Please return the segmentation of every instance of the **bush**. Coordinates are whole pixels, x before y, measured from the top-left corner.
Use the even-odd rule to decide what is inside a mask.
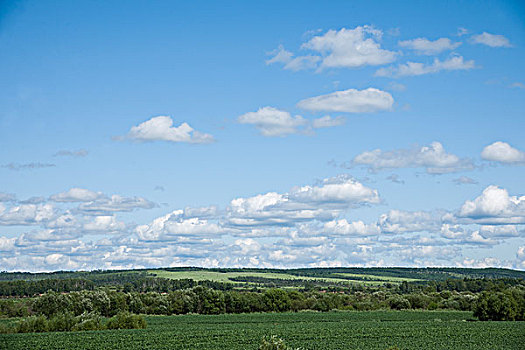
[[[92,313],[84,313],[76,318],[76,324],[72,327],[71,331],[83,331],[100,330],[104,329],[101,318],[98,314]]]
[[[146,323],[145,319],[141,316],[132,314],[128,312],[121,312],[109,319],[106,325],[106,329],[142,329],[146,328]]]
[[[511,294],[500,292],[492,293],[494,292],[484,292],[478,299],[474,307],[474,315],[483,321],[487,320],[498,321],[512,321],[516,319],[518,315],[518,304]]]
[[[396,295],[388,299],[388,302],[390,306],[390,308],[396,310],[407,309],[411,308],[411,306],[410,301],[405,298],[401,296]]]
[[[15,327],[15,333],[25,333],[48,332],[48,324],[47,320],[45,316],[31,316],[27,318],[18,322],[18,323]]]
[[[70,312],[56,314],[50,318],[46,318],[44,315],[27,317],[26,319],[21,320],[13,327],[9,327],[0,323],[0,333],[24,333],[47,332],[80,331],[88,331],[110,329],[141,329],[146,328],[146,323],[143,317],[126,312],[120,313],[110,319],[104,324],[100,315],[96,313],[84,313],[76,317]]]

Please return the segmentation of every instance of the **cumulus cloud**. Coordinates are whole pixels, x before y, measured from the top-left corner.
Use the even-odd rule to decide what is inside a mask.
[[[378,221],[378,224],[381,229],[381,232],[391,234],[412,233],[426,231],[438,231],[441,224],[441,217],[435,213],[423,211],[414,211],[390,210],[389,212],[381,215]]]
[[[430,174],[441,174],[473,169],[474,166],[471,160],[464,158],[460,158],[452,153],[447,153],[441,143],[437,142],[433,142],[429,146],[415,147],[411,149],[401,149],[390,151],[384,151],[380,149],[364,152],[356,156],[352,162],[355,165],[363,165],[368,166],[370,170],[375,171],[383,169],[406,168],[425,168],[426,172]]]
[[[111,215],[107,216],[97,216],[91,221],[84,224],[83,229],[92,233],[94,232],[104,234],[110,234],[123,231],[126,227],[125,223],[117,220],[116,216]]]
[[[240,226],[275,225],[289,226],[301,222],[315,220],[326,221],[334,219],[342,210],[366,204],[376,204],[380,202],[379,193],[375,190],[367,187],[353,179],[345,177],[324,179],[321,184],[314,186],[308,186],[295,187],[287,193],[281,194],[273,192],[246,198],[237,198],[231,201],[228,211],[228,219],[230,224]]]
[[[388,50],[382,49],[379,42],[382,36],[382,31],[369,26],[359,26],[353,29],[349,29],[343,28],[339,30],[330,30],[323,35],[315,36],[301,46],[304,49],[309,49],[318,52],[322,57],[320,68],[335,68],[340,67],[353,68],[368,65],[380,65],[392,62],[396,57],[396,53]]]
[[[255,126],[263,136],[284,136],[290,134],[298,133],[301,127],[305,126],[307,122],[303,117],[299,116],[294,117],[288,112],[271,107],[264,107],[254,112],[249,112],[238,117],[238,122],[242,124],[250,124]]]
[[[482,152],[481,155],[483,159],[495,162],[518,165],[525,164],[525,153],[513,147],[507,143],[501,141],[497,141],[485,147]]]
[[[457,215],[460,218],[469,219],[469,221],[482,224],[525,224],[525,196],[511,196],[506,189],[492,185],[485,188],[481,195],[473,200],[467,200],[460,209]]]
[[[394,101],[393,97],[387,92],[373,88],[370,88],[362,90],[350,89],[342,91],[337,91],[329,94],[308,98],[300,101],[296,104],[299,108],[314,111],[336,112],[355,113],[372,113],[391,109]]]
[[[328,234],[334,234],[346,236],[371,236],[380,234],[381,230],[377,225],[373,224],[366,224],[361,220],[352,222],[348,222],[346,219],[340,219],[327,222],[324,225],[324,231]]]
[[[510,41],[504,36],[502,35],[491,34],[486,32],[484,32],[481,34],[472,36],[470,41],[476,44],[481,44],[486,45],[492,47],[511,47]]]
[[[492,246],[498,244],[499,242],[490,237],[486,237],[485,235],[487,231],[483,231],[479,230],[471,231],[464,229],[462,226],[458,225],[443,224],[441,228],[441,235],[449,240],[453,240],[455,244],[478,245],[483,245]]]
[[[441,61],[437,58],[434,59],[433,63],[427,64],[416,62],[408,62],[399,65],[380,69],[376,71],[375,76],[386,77],[393,77],[416,76],[437,73],[441,71],[468,70],[475,68],[475,64],[474,60],[464,61],[463,56],[456,55],[444,61]]]
[[[315,35],[306,42],[301,45],[301,49],[313,51],[309,54],[296,56],[281,45],[275,50],[269,53],[272,57],[266,61],[266,65],[278,63],[283,65],[284,69],[295,71],[308,69],[341,68],[354,68],[369,65],[380,65],[389,63],[395,60],[397,53],[390,51],[381,48],[380,42],[383,32],[370,26],[359,26],[353,29],[343,28],[339,30],[330,30],[323,34],[319,35]]]
[[[435,55],[447,50],[453,50],[462,44],[460,42],[454,43],[448,38],[442,38],[432,41],[425,38],[417,38],[412,40],[400,41],[398,43],[399,46],[410,49],[416,51],[416,53],[424,55]]]
[[[380,216],[376,222],[366,223],[362,220],[345,219],[358,207],[380,204],[381,200],[377,191],[346,175],[319,180],[315,184],[293,187],[287,192],[269,192],[247,197],[234,198],[224,210],[214,206],[179,209],[156,218],[145,224],[124,223],[118,216],[119,212],[150,207],[149,203],[134,197],[104,196],[91,201],[79,202],[79,207],[70,207],[72,202],[60,201],[49,204],[42,203],[22,208],[21,203],[14,201],[0,203],[0,224],[35,225],[41,228],[15,236],[0,237],[0,270],[27,270],[145,268],[163,266],[244,266],[272,267],[401,265],[405,266],[447,264],[464,265],[462,247],[479,249],[522,237],[524,230],[516,221],[479,220],[479,211],[486,216],[512,218],[519,215],[524,198],[507,195],[506,201],[512,203],[495,209],[484,201],[476,199],[472,202],[481,209],[475,213],[463,208],[455,212],[439,211],[406,211],[393,209]],[[63,195],[64,200],[83,198]],[[53,207],[46,214],[45,205]],[[521,266],[517,259],[513,266]]]
[[[66,192],[59,193],[51,196],[50,199],[56,202],[88,202],[96,200],[105,196],[99,192],[94,192],[86,189],[78,188],[72,188]]]
[[[173,120],[168,116],[156,116],[142,123],[137,126],[133,126],[127,135],[128,140],[129,139],[140,141],[165,141],[178,143],[182,142],[187,143],[209,143],[215,141],[212,135],[204,133],[194,130],[191,126],[186,123],[183,123],[178,126],[173,126]]]
[[[41,204],[37,205],[33,204],[23,204],[17,205],[11,207],[7,210],[0,205],[0,225],[36,225],[51,220],[56,214],[55,208],[50,204]]]

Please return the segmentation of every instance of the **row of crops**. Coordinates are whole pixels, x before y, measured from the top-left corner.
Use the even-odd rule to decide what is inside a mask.
[[[525,322],[468,322],[472,315],[468,312],[434,311],[374,311],[370,312],[339,312],[317,313],[313,312],[225,315],[147,316],[148,328],[143,330],[24,334],[12,334],[0,335],[0,349],[124,349],[128,350],[141,349],[198,349],[211,350],[240,349],[244,350],[257,349],[263,337],[273,335],[285,339],[287,344],[294,348],[327,350],[336,349],[377,349],[384,350],[390,347],[396,347],[400,349],[462,349],[489,350],[498,349],[521,349],[525,341]]]

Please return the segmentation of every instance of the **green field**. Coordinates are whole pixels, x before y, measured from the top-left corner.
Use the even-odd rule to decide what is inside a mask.
[[[384,350],[394,345],[401,349],[468,349],[479,350],[510,349],[522,349],[525,342],[525,322],[466,322],[472,316],[470,312],[425,311],[372,311],[370,312],[338,312],[318,313],[314,312],[292,313],[221,315],[214,316],[196,315],[170,316],[147,316],[148,328],[144,330],[97,331],[85,332],[22,334],[0,334],[0,349],[18,350],[37,349],[123,349],[127,350],[142,349],[167,349],[242,350],[257,349],[262,336],[276,335],[286,340],[289,345],[311,350],[346,349],[377,349]]]
[[[379,285],[387,282],[398,283],[405,280],[412,280],[402,278],[381,276],[349,274],[340,274],[342,278],[334,277],[315,277],[294,275],[286,273],[264,272],[222,272],[206,270],[194,271],[177,271],[151,270],[149,272],[157,277],[173,279],[192,279],[196,281],[204,281],[206,280],[218,282],[238,284],[244,284],[245,282],[232,281],[230,278],[243,277],[258,277],[268,279],[297,280],[316,281],[339,283],[358,283],[368,285]],[[373,281],[351,280],[342,277],[356,277],[356,276],[368,278],[381,281]]]
[[[372,280],[377,281],[381,281],[394,283],[398,283],[406,281],[406,282],[410,282],[423,281],[420,279],[411,278],[397,277],[383,276],[367,274],[344,273],[334,273],[335,276],[343,276],[349,278],[363,278]]]

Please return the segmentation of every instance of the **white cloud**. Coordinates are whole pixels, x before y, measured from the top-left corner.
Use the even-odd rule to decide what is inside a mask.
[[[105,234],[109,234],[117,232],[123,231],[126,227],[125,223],[117,220],[115,216],[111,215],[109,216],[98,216],[94,217],[93,221],[85,223],[83,227],[84,230],[92,232],[96,232]]]
[[[325,95],[318,96],[302,100],[297,103],[297,107],[312,111],[344,112],[349,113],[372,113],[391,109],[394,101],[393,97],[387,92],[372,88],[362,90],[350,89],[342,91],[338,91]]]
[[[368,65],[380,65],[392,62],[397,57],[395,52],[382,49],[378,41],[381,39],[382,31],[375,29],[370,26],[359,26],[353,29],[330,30],[323,35],[315,36],[301,46],[302,48],[312,50],[318,52],[322,57],[320,68],[331,68],[342,67],[353,68]]]
[[[230,224],[238,226],[252,226],[265,225],[288,226],[307,221],[315,220],[324,221],[333,220],[342,210],[366,204],[378,204],[380,200],[377,190],[371,189],[350,178],[343,177],[325,179],[320,185],[295,187],[287,193],[281,194],[273,192],[246,198],[237,198],[231,201],[228,211],[228,219]]]
[[[452,180],[452,181],[458,185],[475,184],[479,183],[475,180],[469,177],[465,176],[461,176],[459,177]]]
[[[293,57],[294,55],[292,52],[288,51],[281,45],[277,49],[269,53],[269,54],[274,56],[266,61],[267,66],[268,65],[276,63],[280,63],[285,64],[283,68],[288,70],[297,71],[307,69],[313,69],[317,67],[317,63],[321,60],[321,57],[313,55],[310,55]]]
[[[508,164],[525,164],[525,153],[509,145],[507,142],[498,141],[489,145],[484,148],[481,154],[482,158],[486,160]]]
[[[356,165],[365,165],[374,171],[383,169],[404,168],[417,168],[421,167],[426,169],[427,173],[432,174],[441,174],[473,169],[475,167],[469,159],[463,159],[453,154],[447,153],[441,143],[437,142],[433,142],[429,146],[415,147],[411,149],[401,149],[390,151],[383,151],[379,149],[364,152],[356,156],[352,162]]]
[[[455,244],[478,245],[487,245],[491,246],[500,243],[490,237],[486,237],[487,231],[475,230],[477,231],[469,231],[465,229],[459,225],[455,225],[443,224],[441,228],[441,235],[449,240],[453,240]],[[494,235],[491,237],[495,237]]]
[[[438,231],[441,224],[440,218],[434,213],[422,211],[416,211],[414,212],[398,210],[390,210],[389,212],[380,216],[378,224],[382,232],[392,234],[410,233],[426,231]]]
[[[465,61],[462,56],[455,55],[445,61],[441,61],[437,58],[435,58],[432,64],[427,64],[415,62],[406,62],[405,64],[401,64],[396,67],[392,66],[393,67],[382,68],[376,71],[375,76],[388,77],[416,76],[435,73],[442,71],[465,70],[469,70],[475,68],[475,63],[473,60]]]
[[[276,63],[281,63],[285,64],[291,61],[293,56],[292,52],[286,50],[283,45],[279,45],[278,49],[268,53],[268,54],[274,56],[264,62],[268,65]]]
[[[459,27],[456,35],[459,37],[463,36],[469,33],[469,30],[463,27]]]
[[[33,225],[43,223],[52,219],[56,215],[54,207],[50,204],[42,204],[38,205],[32,204],[24,204],[10,207],[7,211],[0,206],[0,225]]]
[[[299,116],[292,117],[289,112],[284,111],[271,107],[262,107],[258,111],[247,113],[238,117],[238,122],[242,124],[252,124],[259,130],[262,135],[267,136],[284,136],[284,135],[297,133],[301,130],[299,128],[307,124],[307,120]]]
[[[102,198],[103,194],[99,192],[94,192],[86,189],[78,188],[71,188],[69,191],[56,194],[50,197],[51,200],[57,202],[87,202]]]
[[[518,237],[524,233],[523,229],[519,230],[517,225],[484,225],[480,227],[479,231],[483,236],[491,238],[501,238]]]
[[[9,202],[17,200],[15,195],[10,193],[6,193],[0,192],[0,202]]]
[[[319,128],[323,128],[339,126],[344,124],[346,120],[344,117],[340,116],[334,118],[330,116],[325,116],[313,120],[312,123],[312,127],[316,129]]]
[[[372,189],[365,186],[354,179],[343,177],[324,179],[320,186],[303,186],[292,189],[288,196],[291,200],[304,203],[325,203],[329,204],[342,203],[379,203],[380,201],[377,190]]]
[[[432,41],[425,38],[417,38],[412,40],[400,41],[399,40],[398,45],[402,47],[411,49],[415,51],[420,54],[427,55],[435,55],[447,50],[452,50],[456,48],[462,44],[460,42],[454,43],[448,38],[442,38]]]
[[[148,241],[178,241],[181,243],[191,243],[187,239],[188,236],[193,236],[197,239],[196,243],[203,243],[200,239],[212,236],[219,236],[225,233],[224,229],[218,224],[205,219],[194,217],[188,219],[184,217],[184,210],[175,210],[167,215],[157,218],[147,225],[141,225],[136,227],[136,232],[140,239]]]
[[[468,200],[461,207],[457,215],[460,218],[470,219],[470,221],[482,224],[521,224],[525,223],[525,196],[510,196],[507,190],[491,185],[486,188],[481,195],[472,201]]]
[[[82,203],[78,208],[78,210],[86,214],[100,216],[107,215],[116,212],[125,212],[132,211],[136,209],[149,209],[154,208],[156,204],[142,197],[125,197],[118,195],[112,195],[111,198],[105,198],[86,203]]]
[[[491,34],[486,32],[483,32],[482,34],[471,36],[471,40],[473,43],[486,45],[492,47],[511,47],[510,41],[504,36],[502,35]]]
[[[324,231],[329,235],[334,234],[338,235],[351,236],[357,235],[358,236],[371,236],[380,234],[380,228],[376,225],[372,225],[366,224],[362,221],[349,222],[345,219],[340,219],[327,222],[324,225]]]
[[[199,132],[195,130],[186,123],[183,123],[177,127],[173,127],[173,120],[168,116],[156,116],[142,123],[137,126],[133,126],[127,135],[127,138],[140,141],[165,141],[174,142],[197,143],[209,143],[215,141],[212,135]]]
[[[14,245],[16,238],[10,238],[2,236],[0,236],[0,251],[10,251],[14,249]]]

